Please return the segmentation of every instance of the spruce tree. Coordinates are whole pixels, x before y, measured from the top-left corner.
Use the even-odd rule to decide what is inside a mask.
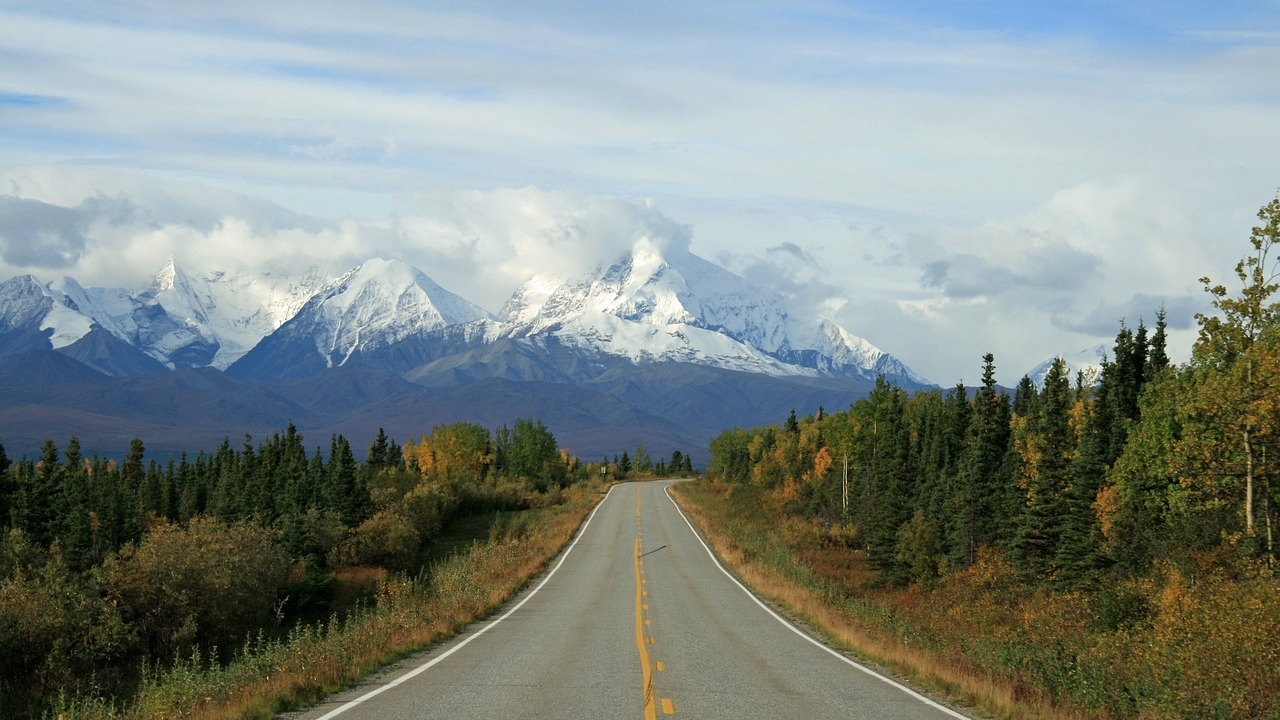
[[[90,513],[93,509],[89,479],[77,435],[71,435],[64,451],[62,474],[54,520],[64,560],[69,568],[77,571],[86,569],[93,564],[93,532]]]
[[[791,434],[798,435],[799,433],[799,426],[794,406],[790,411],[790,413],[784,425],[784,431]]]
[[[1144,381],[1150,383],[1161,372],[1170,366],[1170,361],[1167,352],[1167,314],[1165,308],[1161,307],[1156,312],[1156,327],[1151,339],[1146,364],[1144,370]]]
[[[1069,486],[1064,494],[1060,537],[1053,562],[1058,568],[1056,579],[1067,584],[1082,584],[1092,579],[1110,563],[1103,551],[1103,538],[1099,521],[1093,507],[1107,470],[1107,447],[1109,443],[1108,406],[1105,393],[1109,388],[1103,383],[1098,400],[1092,404],[1079,445],[1079,450],[1071,464]]]
[[[39,460],[33,465],[22,467],[17,479],[19,485],[17,509],[14,518],[14,526],[21,530],[38,546],[48,547],[57,535],[55,504],[60,498],[62,469],[56,444],[50,439],[46,439],[42,446]]]
[[[898,557],[898,531],[911,517],[914,509],[911,502],[913,497],[910,437],[905,415],[906,398],[903,391],[880,376],[871,394],[865,399],[866,423],[870,430],[868,459],[864,466],[867,515],[865,525],[868,529],[866,540],[869,559],[888,582],[898,583],[908,579],[908,565]]]
[[[1062,531],[1065,494],[1070,482],[1070,455],[1074,448],[1070,419],[1072,395],[1065,362],[1057,357],[1046,377],[1043,391],[1039,398],[1028,441],[1034,443],[1034,462],[1026,479],[1026,501],[1012,546],[1015,560],[1025,577],[1032,580],[1051,577],[1056,568],[1056,554]]]
[[[1033,381],[1028,376],[1024,375],[1016,387],[1011,409],[1013,415],[1020,417],[1029,417],[1035,408],[1038,398],[1038,392]]]
[[[972,565],[981,544],[1001,544],[1007,537],[1010,498],[1016,491],[1014,480],[1004,472],[1006,455],[1010,452],[1009,400],[1006,394],[997,391],[993,353],[983,355],[982,381],[972,401],[972,416],[957,474],[956,523],[949,541],[954,561],[963,566]]]
[[[386,467],[388,463],[388,454],[389,450],[388,439],[383,428],[381,426],[375,439],[368,449],[365,464],[370,468],[375,471]]]

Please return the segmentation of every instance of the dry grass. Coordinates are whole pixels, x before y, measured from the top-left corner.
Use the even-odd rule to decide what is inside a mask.
[[[673,487],[678,502],[722,560],[750,588],[837,645],[909,679],[915,683],[989,716],[1017,720],[1061,720],[1083,716],[1055,707],[1017,681],[994,677],[976,668],[957,652],[941,654],[912,646],[854,613],[843,596],[856,585],[864,589],[872,573],[863,565],[850,560],[854,553],[811,548],[804,558],[788,558],[792,572],[786,572],[766,554],[752,548],[743,534],[742,518],[727,518],[717,511],[716,495],[724,496],[726,489]],[[821,561],[825,556],[831,567],[824,568],[841,582],[817,589],[795,579],[795,562]]]

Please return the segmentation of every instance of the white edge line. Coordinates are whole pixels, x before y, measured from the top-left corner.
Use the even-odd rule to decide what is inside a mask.
[[[777,621],[808,642],[849,665],[904,692],[913,697],[955,718],[962,720],[971,720],[966,716],[961,714],[876,671],[856,662],[812,637],[775,612],[729,572],[723,566],[683,512],[670,493],[670,484],[665,489],[667,496],[718,569],[758,605]]]
[[[519,602],[502,615],[438,656],[423,664],[355,699],[351,700],[317,719],[328,720],[374,697],[415,677],[438,664],[485,633],[517,611],[545,585],[560,568],[584,534],[597,512],[618,485],[614,485],[600,502],[596,506],[581,527],[573,541],[561,555],[560,560],[538,585]]]

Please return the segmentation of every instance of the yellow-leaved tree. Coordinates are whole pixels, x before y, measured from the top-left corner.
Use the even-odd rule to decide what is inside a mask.
[[[1196,315],[1200,328],[1191,363],[1197,386],[1185,411],[1192,426],[1221,435],[1215,452],[1204,446],[1208,438],[1184,433],[1184,457],[1198,467],[1184,469],[1200,476],[1186,478],[1222,490],[1233,487],[1241,505],[1243,532],[1250,537],[1257,535],[1257,499],[1268,498],[1280,439],[1280,305],[1274,297],[1280,283],[1280,196],[1259,210],[1260,225],[1253,228],[1250,239],[1252,251],[1234,268],[1240,287],[1237,295],[1206,277],[1201,279],[1218,313]],[[1270,537],[1270,507],[1263,509]]]

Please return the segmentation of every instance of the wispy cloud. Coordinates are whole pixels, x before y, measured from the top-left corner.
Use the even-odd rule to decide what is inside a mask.
[[[353,5],[241,2],[170,5],[147,2],[72,2],[0,8],[0,158],[47,169],[23,175],[23,192],[0,191],[72,212],[59,231],[32,236],[17,219],[1,254],[9,267],[95,262],[97,243],[125,243],[142,263],[136,238],[162,236],[243,257],[267,257],[252,245],[324,236],[337,253],[403,253],[491,296],[522,267],[543,267],[560,251],[594,262],[640,226],[659,232],[821,309],[930,376],[952,377],[962,367],[988,349],[1027,365],[1097,337],[1106,315],[1132,307],[1131,298],[1192,298],[1195,277],[1230,270],[1256,208],[1276,191],[1280,149],[1272,140],[1280,121],[1280,22],[1271,3],[1089,3],[744,2],[732,6],[667,2],[564,6],[507,2],[447,5],[381,0]],[[76,219],[86,198],[123,193],[159,224],[82,229]],[[140,175],[164,183],[192,180],[207,189],[167,195],[127,180]],[[117,181],[86,189],[84,178],[48,166],[119,170]],[[258,195],[300,213],[251,205]],[[188,205],[192,222],[165,213]]]

